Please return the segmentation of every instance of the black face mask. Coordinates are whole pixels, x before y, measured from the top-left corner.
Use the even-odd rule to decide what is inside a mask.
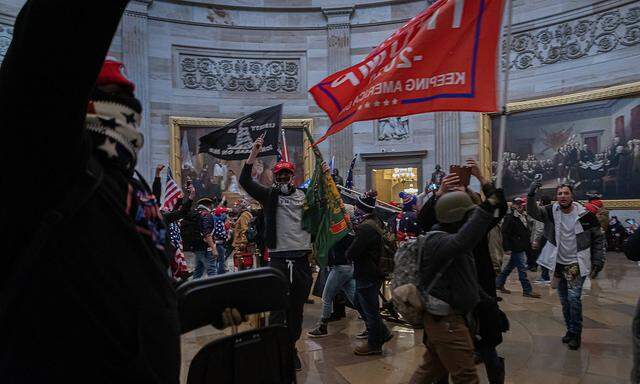
[[[276,182],[274,183],[274,187],[278,192],[279,194],[286,195],[290,195],[295,191],[295,187],[291,182],[287,183],[280,183]]]

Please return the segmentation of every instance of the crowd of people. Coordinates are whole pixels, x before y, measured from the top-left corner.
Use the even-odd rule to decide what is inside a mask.
[[[594,153],[587,144],[582,144],[575,140],[570,138],[569,142],[559,147],[551,158],[542,159],[532,154],[528,154],[525,159],[515,152],[505,152],[502,160],[504,168],[504,182],[506,190],[515,191],[525,191],[530,183],[534,181],[537,175],[541,175],[542,181],[553,181],[557,184],[565,183],[573,185],[583,198],[588,191],[595,190],[604,191],[607,196],[620,198],[631,195],[640,185],[640,139],[636,138],[626,139],[615,136],[605,150],[599,153]],[[494,175],[498,164],[494,160],[493,165]]]
[[[256,204],[241,198],[230,207],[213,186],[193,180],[185,185],[182,201],[161,212],[159,170],[153,188],[135,171],[138,154],[145,140],[139,129],[142,107],[120,61],[105,58],[127,1],[105,0],[74,2],[32,0],[19,12],[12,41],[0,70],[0,112],[8,126],[21,127],[21,142],[31,142],[33,155],[24,161],[46,169],[37,180],[26,180],[10,168],[5,176],[13,180],[25,180],[20,192],[26,204],[5,204],[4,211],[16,221],[2,227],[7,238],[0,312],[0,371],[2,382],[133,382],[180,382],[180,332],[175,285],[184,281],[267,264],[286,275],[289,287],[288,312],[271,312],[269,323],[286,323],[292,347],[302,335],[304,309],[313,281],[311,262],[314,237],[302,227],[305,192],[294,184],[295,165],[284,160],[275,164],[268,185],[253,173],[263,141],[257,139],[237,181]],[[457,174],[438,175],[439,185],[424,196],[420,207],[416,196],[402,194],[403,208],[390,223],[382,220],[376,210],[377,194],[371,190],[357,197],[355,205],[346,207],[351,232],[329,251],[330,272],[323,291],[323,311],[318,325],[307,333],[314,338],[327,335],[332,301],[340,290],[364,320],[365,329],[357,337],[365,340],[354,349],[355,355],[379,355],[394,336],[381,317],[379,295],[388,273],[381,268],[394,246],[417,242],[420,280],[417,291],[424,306],[422,313],[426,351],[410,382],[415,383],[447,382],[478,383],[476,362],[483,360],[490,383],[505,382],[504,358],[495,351],[509,327],[507,316],[500,310],[497,292],[510,293],[504,287],[505,277],[517,267],[525,297],[537,298],[522,271],[528,250],[540,249],[536,262],[553,276],[550,283],[557,288],[567,331],[562,340],[572,349],[580,348],[582,324],[581,290],[587,276],[595,278],[604,266],[604,237],[594,208],[577,203],[571,185],[559,184],[553,205],[536,201],[540,182],[531,183],[526,199],[513,199],[510,211],[503,192],[483,177],[477,164],[471,159],[466,163],[481,186],[483,196],[462,184]],[[178,234],[184,250],[194,252],[195,264],[192,272],[179,257]],[[499,249],[509,259],[496,277],[494,249]],[[47,57],[52,75],[42,72],[40,57]],[[19,154],[10,147],[2,154],[11,160]],[[540,223],[539,230],[531,231],[528,217]],[[49,185],[48,194],[41,194],[35,185]],[[304,369],[296,351],[294,368]],[[501,235],[502,241],[492,241],[491,233]],[[85,36],[92,35],[92,44],[83,44]],[[36,75],[38,82],[23,81]]]

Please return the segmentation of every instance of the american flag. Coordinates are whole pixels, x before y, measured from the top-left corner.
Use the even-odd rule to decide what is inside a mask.
[[[172,273],[174,277],[178,278],[182,277],[183,274],[188,271],[188,266],[185,259],[183,251],[183,247],[181,238],[180,229],[178,222],[171,222],[168,227],[168,232],[170,239],[171,244],[175,247],[176,251],[173,260],[170,261],[171,269]]]
[[[173,178],[172,173],[170,168],[168,168],[167,171],[166,185],[165,188],[164,201],[161,209],[169,212],[173,211],[175,205],[180,197],[182,197],[182,192],[180,188]]]

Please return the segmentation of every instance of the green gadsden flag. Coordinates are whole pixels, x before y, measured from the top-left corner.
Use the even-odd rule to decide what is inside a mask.
[[[349,232],[350,226],[343,203],[338,190],[329,172],[322,172],[322,156],[317,147],[312,146],[315,156],[315,167],[311,182],[306,193],[302,223],[303,229],[311,233],[314,240],[313,249],[318,264],[323,267],[327,264],[328,251]],[[305,129],[309,141],[313,143],[310,133]]]

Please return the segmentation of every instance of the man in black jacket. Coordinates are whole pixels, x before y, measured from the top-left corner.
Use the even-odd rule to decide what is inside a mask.
[[[245,191],[263,206],[265,221],[265,243],[269,250],[271,266],[282,271],[289,278],[290,288],[290,322],[288,326],[293,345],[301,337],[304,305],[309,295],[312,283],[311,271],[308,260],[308,256],[311,251],[311,235],[306,231],[302,229],[302,221],[303,205],[305,201],[305,193],[293,185],[294,164],[284,161],[277,163],[274,170],[274,176],[275,182],[273,186],[264,186],[257,182],[251,177],[253,165],[263,145],[263,138],[258,138],[254,144],[240,176],[240,184]],[[273,312],[270,318],[270,323],[281,323],[285,320],[283,312]],[[297,371],[302,368],[301,362],[296,352],[294,361]]]
[[[180,343],[176,299],[167,270],[168,266],[163,251],[165,229],[150,190],[143,181],[133,176],[138,152],[144,142],[139,128],[141,108],[134,96],[134,85],[124,77],[121,63],[104,59],[128,1],[111,0],[75,1],[29,0],[16,19],[12,42],[0,69],[0,115],[4,131],[12,134],[3,141],[2,157],[5,163],[21,158],[20,167],[7,167],[2,176],[4,180],[19,180],[22,201],[37,201],[41,204],[2,204],[2,232],[6,240],[2,257],[4,269],[0,284],[0,380],[6,383],[92,382],[97,383],[151,382],[179,383]],[[24,178],[24,169],[39,169],[39,178]]]
[[[502,226],[502,234],[504,254],[509,257],[509,261],[503,268],[501,272],[496,279],[496,287],[503,293],[508,294],[512,292],[504,287],[507,278],[514,268],[517,268],[520,282],[523,290],[523,297],[540,298],[541,295],[533,292],[532,287],[527,277],[526,271],[527,269],[526,264],[527,252],[531,252],[531,233],[528,227],[524,200],[518,196],[512,200],[511,211],[505,217]]]
[[[478,322],[477,333],[474,339],[479,357],[484,361],[487,374],[491,383],[504,383],[504,359],[497,355],[496,347],[503,342],[499,309],[496,303],[480,302],[476,308],[475,315]],[[494,217],[485,234],[474,248],[473,252],[478,282],[484,293],[496,299],[495,274],[489,250],[488,232],[498,224],[506,212],[505,208],[499,217]],[[443,178],[438,190],[431,196],[423,206],[418,215],[418,222],[422,226],[422,230],[426,232],[432,229],[438,222],[435,211],[435,205],[438,199],[444,195],[456,191],[465,191],[476,205],[481,204],[482,200],[478,194],[470,189],[460,185],[458,176],[453,173]],[[494,186],[483,177],[475,161],[469,159],[466,165],[471,167],[472,174],[479,182],[485,196],[492,195]]]
[[[438,380],[450,373],[454,383],[479,383],[474,361],[474,344],[465,317],[474,310],[481,301],[495,304],[495,299],[486,294],[478,283],[473,254],[473,250],[481,239],[485,237],[493,218],[494,211],[504,206],[502,192],[492,191],[486,201],[476,206],[466,192],[454,191],[443,195],[437,202],[435,208],[438,224],[435,228],[436,232],[429,233],[423,242],[420,256],[422,260],[420,271],[422,281],[431,283],[419,286],[419,290],[423,300],[426,304],[424,322],[427,345],[423,361],[410,380],[411,384],[430,383]]]
[[[354,267],[353,277],[356,281],[356,304],[364,316],[368,334],[367,343],[357,346],[354,350],[355,355],[372,355],[381,354],[383,344],[390,340],[393,336],[382,320],[379,311],[379,293],[383,280],[383,276],[379,268],[379,262],[382,246],[382,233],[383,223],[374,213],[377,193],[373,190],[356,199],[356,210],[354,223],[355,229],[355,238],[347,252],[347,257],[353,261]]]

